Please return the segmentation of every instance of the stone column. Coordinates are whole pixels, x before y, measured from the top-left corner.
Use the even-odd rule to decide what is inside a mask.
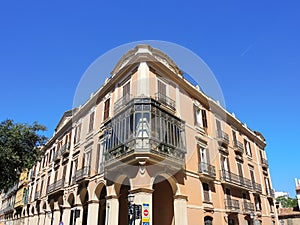
[[[153,189],[145,188],[137,188],[139,189],[130,190],[129,192],[133,194],[134,194],[134,204],[141,205],[142,205],[142,208],[147,207],[148,213],[148,218],[145,217],[144,220],[149,220],[149,223],[150,224],[152,224],[153,213],[152,210],[152,194],[154,190]],[[141,221],[141,219],[137,219],[135,222],[135,224],[142,224]],[[142,219],[143,217],[143,211],[142,213]],[[148,222],[148,221],[144,221],[147,222]],[[183,223],[182,225],[184,225]]]
[[[98,215],[99,205],[99,201],[95,200],[90,200],[92,201],[88,201],[88,212],[87,225],[93,225],[98,223]]]
[[[105,225],[118,225],[119,211],[119,204],[118,197],[116,196],[107,196],[106,213],[106,218]]]
[[[51,225],[52,213],[50,210],[46,210],[45,213],[44,222],[43,220],[43,225]]]
[[[54,209],[53,212],[53,216],[52,221],[53,219],[53,225],[55,225],[59,224],[60,220],[60,213],[59,209]]]
[[[35,212],[32,218],[31,217],[30,225],[37,225],[38,221],[38,214]]]
[[[185,196],[180,195],[176,195],[175,197],[174,195],[174,217],[175,225],[188,225],[187,208],[187,197]]]
[[[44,225],[46,215],[45,212],[41,212],[40,215],[39,221],[39,225]]]
[[[62,219],[62,220],[65,225],[69,225],[70,223],[70,219],[71,207],[67,206],[64,206],[63,214]]]

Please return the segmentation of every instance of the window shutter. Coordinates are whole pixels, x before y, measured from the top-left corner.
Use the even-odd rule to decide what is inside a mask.
[[[206,110],[201,110],[202,116],[203,127],[205,128],[209,128],[208,127],[207,121]]]

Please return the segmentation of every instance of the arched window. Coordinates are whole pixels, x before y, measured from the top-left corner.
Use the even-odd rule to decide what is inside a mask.
[[[213,218],[209,216],[206,216],[204,219],[204,225],[212,225],[213,223],[212,222]]]

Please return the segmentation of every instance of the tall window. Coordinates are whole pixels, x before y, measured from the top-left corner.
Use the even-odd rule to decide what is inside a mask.
[[[208,127],[207,122],[206,110],[200,108],[196,106],[194,106],[194,113],[195,125],[203,128],[207,128]]]
[[[261,211],[262,209],[261,204],[261,200],[259,195],[255,194],[255,207],[256,211]]]
[[[222,155],[221,156],[221,169],[224,171],[229,171],[228,162],[228,158],[226,156]]]
[[[210,188],[208,183],[202,183],[203,193],[203,201],[206,202],[211,202],[210,197]]]
[[[89,123],[89,128],[88,132],[91,132],[93,130],[94,124],[94,118],[95,112],[93,112],[90,114]]]
[[[252,184],[255,185],[255,180],[254,171],[253,167],[249,167],[250,175]]]
[[[74,139],[74,144],[78,143],[80,139],[81,131],[81,124],[77,125],[79,126],[76,126],[75,130]]]
[[[236,131],[234,130],[232,130],[233,143],[234,147],[237,143],[237,138]]]
[[[109,116],[110,101],[110,99],[107,99],[104,104],[104,111],[103,120],[105,121]]]
[[[128,82],[124,85],[123,86],[123,97],[128,98],[129,98],[130,92],[130,82]]]
[[[90,149],[89,151],[88,151],[84,154],[83,161],[83,167],[90,167],[91,153]]]
[[[159,80],[158,79],[158,84],[157,82],[158,88],[158,93],[164,96],[161,97],[163,97],[167,95],[166,90],[166,84]]]
[[[241,163],[237,162],[237,165],[239,177],[240,182],[243,184],[244,182],[243,172],[242,165]]]
[[[248,140],[244,139],[244,143],[247,155],[251,157],[252,157],[251,147],[250,146],[250,142]]]

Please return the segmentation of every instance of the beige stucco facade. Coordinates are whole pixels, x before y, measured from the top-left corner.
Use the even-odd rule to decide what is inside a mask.
[[[24,206],[21,216],[25,224],[57,224],[61,221],[66,225],[83,225],[87,224],[108,225],[128,225],[128,193],[134,194],[134,204],[143,205],[142,218],[135,220],[136,224],[155,225],[186,225],[213,224],[217,225],[256,224],[277,224],[277,216],[274,207],[274,197],[265,150],[266,143],[262,135],[249,129],[233,115],[186,80],[174,61],[162,52],[147,45],[140,45],[125,54],[116,65],[106,83],[81,107],[65,113],[58,125],[55,133],[43,149],[45,153],[43,159],[29,171],[29,197],[28,204]]]

